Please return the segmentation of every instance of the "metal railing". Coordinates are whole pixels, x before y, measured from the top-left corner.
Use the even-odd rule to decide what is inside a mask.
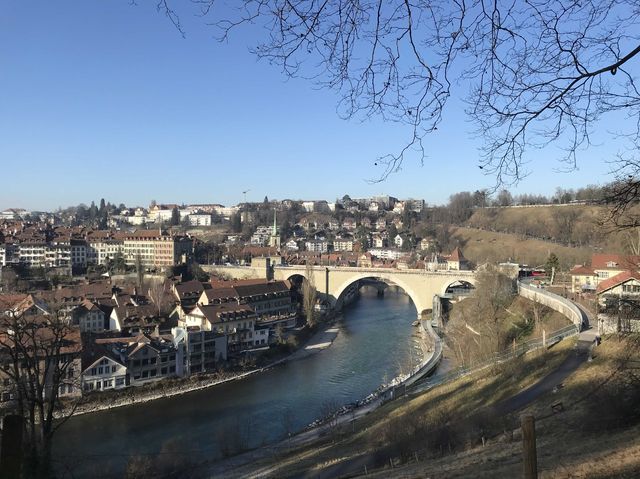
[[[509,348],[498,353],[485,360],[470,366],[464,366],[444,374],[434,376],[423,382],[419,382],[408,388],[412,394],[424,392],[434,387],[460,378],[488,367],[523,355],[527,353],[543,347],[548,347],[558,342],[567,337],[574,336],[579,333],[575,325],[570,325],[553,332],[543,341],[543,338],[532,339],[518,344],[513,348]]]

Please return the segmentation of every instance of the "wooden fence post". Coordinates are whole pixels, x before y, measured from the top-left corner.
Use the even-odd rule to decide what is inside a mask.
[[[538,475],[537,470],[536,434],[535,429],[535,420],[532,415],[522,416],[521,422],[523,442],[523,475],[524,479],[537,479]]]
[[[0,469],[2,477],[8,479],[20,479],[21,475],[22,453],[22,435],[23,431],[22,422],[22,417],[17,415],[8,415],[3,418],[2,425],[2,447],[0,451]]]

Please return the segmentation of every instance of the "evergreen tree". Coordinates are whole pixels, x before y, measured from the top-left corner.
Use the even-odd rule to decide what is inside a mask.
[[[179,224],[180,222],[180,214],[177,208],[177,207],[174,206],[172,210],[170,222],[170,225],[175,226]]]
[[[231,228],[234,233],[240,233],[242,230],[242,224],[241,217],[240,213],[233,213],[235,214],[231,215],[230,220]]]
[[[550,253],[550,254],[545,264],[545,269],[547,276],[551,276],[553,270],[557,271],[559,267],[559,260],[555,253]]]
[[[96,206],[94,201],[92,201],[88,213],[88,218],[91,222],[95,221],[98,215],[98,209]]]

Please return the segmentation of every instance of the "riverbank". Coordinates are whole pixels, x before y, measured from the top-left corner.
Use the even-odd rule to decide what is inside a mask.
[[[142,404],[152,401],[181,395],[244,379],[248,377],[268,370],[290,361],[303,359],[326,349],[332,345],[338,335],[339,329],[335,326],[336,316],[327,320],[326,324],[322,323],[319,331],[315,332],[305,343],[302,347],[285,357],[277,360],[262,367],[241,373],[217,373],[181,378],[167,379],[139,387],[130,387],[116,391],[106,391],[94,394],[85,402],[80,402],[72,411],[70,406],[57,413],[57,417],[77,416],[122,407]]]
[[[349,423],[354,424],[382,408],[393,399],[406,393],[406,388],[421,378],[433,372],[437,367],[442,357],[442,340],[427,321],[420,321],[420,331],[425,348],[423,350],[425,354],[419,364],[415,366],[409,374],[399,375],[394,378],[387,384],[383,384],[374,392],[357,402],[350,405],[344,406],[330,414],[311,423],[303,430],[282,441],[237,455],[215,463],[207,470],[214,477],[238,478],[246,477],[247,468],[255,473],[252,463],[268,461],[283,454],[288,454],[293,450],[302,450],[317,442],[340,433]],[[249,477],[271,477],[272,469],[268,466],[259,473],[249,475]]]

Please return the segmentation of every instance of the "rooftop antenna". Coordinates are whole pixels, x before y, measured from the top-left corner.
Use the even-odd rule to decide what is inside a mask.
[[[244,196],[244,203],[248,202],[247,201],[246,196],[247,191],[248,192],[252,190],[248,189],[246,190],[245,190],[242,192]]]

